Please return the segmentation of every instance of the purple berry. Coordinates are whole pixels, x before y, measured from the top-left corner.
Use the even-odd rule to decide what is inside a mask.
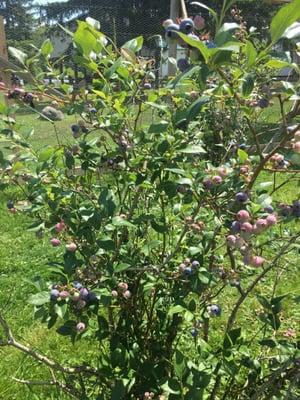
[[[241,202],[239,203],[244,203],[248,201],[249,197],[247,193],[243,192],[238,192],[240,193],[237,193],[235,197],[236,201]]]
[[[186,267],[184,271],[184,275],[189,276],[191,275],[193,271],[192,270],[190,267]]]
[[[186,71],[190,66],[189,60],[185,58],[182,58],[177,61],[177,65],[178,69],[182,72]]]
[[[93,303],[97,302],[98,299],[96,294],[93,292],[89,292],[87,299],[88,303]]]
[[[200,264],[198,261],[193,261],[192,264],[192,268],[195,269],[199,268]]]
[[[52,289],[50,293],[50,299],[53,301],[57,300],[59,298],[60,292],[56,289]]]
[[[235,234],[240,232],[241,230],[241,223],[238,221],[233,221],[232,225],[231,226],[231,232]]]
[[[198,336],[198,330],[195,328],[194,327],[191,331],[192,338],[193,336],[194,338]]]
[[[210,315],[215,316],[220,316],[221,314],[221,309],[219,305],[217,305],[213,304],[208,307],[208,313],[209,311]]]
[[[267,205],[264,209],[265,212],[271,214],[274,212],[274,208],[270,205],[268,207]]]
[[[183,19],[180,24],[180,31],[185,34],[189,34],[193,31],[194,27],[194,23],[192,19],[188,18],[184,19]]]
[[[12,201],[8,201],[7,204],[7,208],[9,209],[13,209],[14,207],[14,202]]]
[[[263,98],[258,101],[258,106],[261,108],[267,108],[269,105],[269,100],[265,98]]]
[[[166,39],[169,40],[173,41],[177,39],[178,37],[178,33],[180,29],[179,30],[179,25],[174,23],[169,25],[168,26],[166,30]]]
[[[89,293],[88,289],[84,288],[81,288],[80,291],[80,298],[85,301],[89,300],[88,299]]]

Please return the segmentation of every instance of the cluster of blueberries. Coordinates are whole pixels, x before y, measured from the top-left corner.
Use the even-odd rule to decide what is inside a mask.
[[[192,261],[188,258],[187,257],[184,261],[184,262],[179,265],[179,272],[181,275],[182,276],[187,278],[189,277],[199,268],[200,264],[197,260]]]
[[[280,214],[284,217],[291,217],[300,218],[300,202],[299,200],[295,200],[289,205],[290,204],[281,203],[279,204]]]
[[[28,104],[33,108],[35,107],[33,102],[34,98],[34,96],[31,92],[27,92],[23,89],[17,87],[12,90],[9,90],[7,94],[7,98],[10,99],[16,99],[21,100]]]
[[[75,304],[78,309],[82,309],[86,306],[96,303],[98,300],[96,294],[86,288],[79,282],[74,282],[72,287],[65,286],[59,285],[53,285],[50,292],[50,301],[56,302],[62,300],[71,300]]]
[[[216,304],[212,304],[206,307],[208,308],[206,309],[209,316],[210,317],[220,317],[222,313],[222,309],[221,309],[220,305]],[[199,334],[199,331],[202,327],[203,323],[204,322],[199,320],[198,322],[197,320],[194,326],[191,330],[190,333],[192,337],[196,338]]]
[[[183,47],[189,47],[185,41],[180,37],[179,33],[187,34],[189,38],[198,41],[200,41],[199,37],[194,33],[195,27],[198,31],[203,28],[205,24],[204,18],[198,16],[198,20],[196,16],[195,21],[193,19],[189,18],[182,19],[179,24],[176,23],[171,19],[164,21],[163,26],[165,29],[165,38],[168,43],[172,43],[177,42]],[[182,72],[186,70],[190,67],[190,63],[188,58],[180,58],[177,63],[178,69]],[[217,46],[211,41],[207,40],[203,43],[209,48],[213,48]],[[193,48],[197,59],[200,53],[197,48]]]

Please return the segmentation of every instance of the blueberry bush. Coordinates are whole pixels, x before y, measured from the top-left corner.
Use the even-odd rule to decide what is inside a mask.
[[[290,204],[280,203],[273,198],[285,188],[285,182],[300,176],[300,125],[290,111],[292,102],[298,100],[299,81],[285,82],[276,79],[279,70],[289,66],[299,78],[299,67],[280,53],[276,53],[276,44],[283,39],[293,41],[299,34],[300,6],[297,0],[282,8],[273,18],[267,42],[257,40],[254,28],[247,28],[240,15],[235,23],[224,23],[224,17],[234,2],[226,0],[220,17],[210,9],[216,30],[207,41],[198,39],[205,28],[204,18],[183,20],[179,25],[169,20],[164,23],[167,40],[178,42],[187,48],[189,58],[179,63],[180,72],[157,89],[149,61],[137,56],[144,42],[140,36],[118,48],[100,32],[100,24],[91,18],[79,22],[75,33],[68,32],[74,43],[73,59],[82,71],[87,70],[91,81],[76,87],[62,80],[70,71],[70,65],[60,73],[50,59],[53,46],[48,40],[30,57],[18,49],[10,49],[24,70],[33,76],[34,88],[31,92],[18,88],[9,91],[10,105],[1,104],[1,133],[10,144],[1,154],[1,181],[3,186],[16,186],[23,201],[22,212],[28,213],[34,221],[31,228],[37,239],[46,237],[50,246],[56,247],[57,257],[49,261],[47,279],[41,279],[29,300],[34,307],[35,318],[74,342],[85,339],[93,349],[93,362],[69,365],[50,358],[16,340],[4,316],[0,316],[1,346],[12,346],[51,370],[51,380],[39,384],[55,386],[72,398],[105,400],[136,399],[211,399],[299,399],[300,342],[291,328],[285,338],[277,333],[281,327],[283,302],[289,295],[277,295],[279,276],[289,273],[287,266],[290,255],[299,256],[300,236],[299,226],[300,208],[299,196]],[[39,92],[51,100],[53,107],[77,116],[78,122],[69,127],[69,143],[63,143],[57,134],[57,144],[37,150],[28,143],[29,133],[15,122],[13,103],[34,108]],[[272,104],[277,106],[276,125],[269,133],[260,123],[261,114]],[[50,77],[63,81],[58,88],[46,87],[43,80]],[[20,206],[11,199],[6,206],[11,213],[21,212]],[[272,290],[262,285],[268,277]],[[28,385],[40,383],[20,380]]]

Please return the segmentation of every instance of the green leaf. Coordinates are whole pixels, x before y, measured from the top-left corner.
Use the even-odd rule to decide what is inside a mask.
[[[43,291],[45,292],[40,292],[36,294],[30,296],[28,302],[33,305],[38,306],[45,305],[43,304],[49,303],[50,299],[50,295],[48,291]]]
[[[257,299],[259,302],[263,307],[263,308],[268,310],[272,310],[272,307],[267,298],[261,295],[256,295]]]
[[[165,392],[173,394],[180,394],[180,385],[178,381],[174,379],[169,379],[165,384],[161,385],[161,387]]]
[[[112,217],[114,214],[116,209],[116,205],[115,201],[114,194],[110,189],[106,188],[104,188],[100,194],[98,201],[98,203],[103,211],[105,216]]]
[[[241,335],[241,328],[237,328],[228,332],[224,340],[223,347],[224,349],[228,349],[234,346]]]
[[[209,50],[202,41],[193,39],[189,37],[189,36],[179,32],[178,35],[188,44],[193,47],[198,49],[203,57],[206,63],[208,63],[210,55]]]
[[[273,43],[278,41],[284,34],[289,27],[300,18],[300,0],[294,0],[289,4],[281,8],[272,20],[270,29],[271,37]]]
[[[54,48],[50,40],[51,39],[46,39],[42,45],[40,50],[42,55],[45,55],[43,56],[47,57],[53,52]]]
[[[66,314],[68,309],[68,304],[66,303],[60,304],[56,303],[58,304],[55,304],[55,311],[59,318],[63,319]]]
[[[39,162],[45,162],[49,160],[52,156],[54,154],[55,150],[53,147],[46,147],[46,148],[42,150],[39,154],[38,159]]]
[[[265,346],[271,348],[275,348],[277,345],[277,343],[272,339],[263,339],[259,342],[261,346]]]
[[[126,389],[123,382],[121,380],[117,380],[119,381],[116,381],[111,394],[111,400],[122,400],[124,397],[126,393]]]
[[[187,112],[187,117],[188,121],[190,121],[194,120],[201,110],[203,106],[211,101],[210,97],[206,96],[204,96],[199,98],[188,107]]]
[[[79,21],[78,23],[78,27],[74,35],[74,42],[79,49],[80,49],[84,56],[89,57],[92,51],[95,51],[97,46],[97,41],[96,37],[91,31],[92,28],[85,22],[83,21]]]
[[[181,313],[187,310],[182,306],[181,305],[177,305],[172,307],[171,307],[168,312],[168,316],[171,317],[175,314]]]
[[[119,216],[117,216],[113,218],[112,223],[114,226],[119,227],[127,227],[136,229],[136,226],[128,221],[126,219]]]
[[[286,61],[278,59],[270,59],[265,65],[266,67],[274,69],[282,69],[288,67],[292,67],[292,64]]]
[[[131,51],[134,53],[135,53],[141,50],[143,46],[143,37],[141,36],[138,37],[133,39],[125,43],[122,47],[122,49],[126,49]]]
[[[151,133],[157,134],[158,133],[163,133],[167,131],[169,124],[169,122],[163,120],[158,123],[150,125],[148,132],[148,133],[152,134]]]
[[[216,42],[217,46],[221,46],[228,42],[228,41],[232,41],[233,37],[233,32],[238,29],[239,29],[240,25],[234,22],[232,23],[224,23],[217,33],[215,39],[215,44]]]
[[[182,380],[184,374],[186,369],[186,364],[184,356],[178,349],[177,351],[176,349],[175,356],[174,368],[176,376],[181,380]]]
[[[243,164],[244,163],[248,160],[248,156],[247,152],[243,151],[245,150],[239,149],[238,148],[238,152],[239,162]]]
[[[202,146],[198,145],[193,145],[181,150],[180,149],[180,153],[189,154],[202,154],[206,153]]]
[[[244,77],[242,85],[242,94],[244,97],[248,97],[252,92],[254,88],[254,78],[252,74],[248,74]]]
[[[26,53],[25,53],[20,50],[13,47],[9,47],[8,50],[11,55],[22,64],[24,65],[27,58],[28,57]]]
[[[257,54],[257,52],[254,46],[251,41],[247,41],[246,43],[245,50],[244,49],[247,59],[247,66],[250,67],[254,65],[256,60]]]
[[[115,266],[117,267],[114,267],[114,271],[115,273],[119,273],[128,269],[132,266],[131,265],[126,263],[120,263]]]

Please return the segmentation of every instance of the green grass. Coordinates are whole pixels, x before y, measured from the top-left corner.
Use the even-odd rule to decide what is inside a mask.
[[[30,282],[41,277],[47,280],[47,261],[57,256],[57,250],[50,248],[48,238],[37,240],[34,234],[27,229],[31,221],[23,214],[11,215],[6,208],[6,201],[17,194],[6,190],[0,196],[0,306],[13,330],[17,339],[64,363],[80,362],[80,357],[84,357],[86,361],[93,358],[92,347],[88,341],[82,341],[72,346],[69,340],[57,335],[55,329],[49,330],[38,322],[34,322],[32,306],[28,304],[27,299],[36,290]],[[11,348],[0,348],[0,400],[65,399],[64,395],[49,389],[36,387],[30,389],[12,381],[12,377],[20,377],[50,379],[49,371],[38,363]],[[36,114],[19,113],[16,122],[29,128],[34,128],[34,132],[31,138],[31,142],[36,149],[59,142],[69,144],[73,142],[69,125],[76,122],[76,116],[66,116],[65,120],[55,124],[56,128],[49,122],[39,119]],[[297,267],[295,257],[290,256],[284,268],[289,270],[289,274],[283,274],[277,290],[277,294],[289,293],[282,315],[283,321],[279,336],[287,328],[300,326],[300,306],[292,301],[300,292],[300,279]],[[249,310],[258,313],[260,308],[255,297],[251,297],[240,310],[241,320],[245,322],[251,332],[254,319]],[[279,201],[291,201],[296,198],[299,193],[299,187],[293,181],[284,186],[285,190],[276,193],[275,199]],[[274,276],[270,275],[259,287],[258,291],[263,287],[264,293],[271,292],[272,288],[270,284]],[[264,123],[272,121],[274,110],[267,112],[264,118]],[[232,287],[226,294],[232,298],[236,295],[236,291]],[[211,323],[217,328],[226,321],[222,319]],[[229,311],[229,304],[224,300],[224,315]],[[271,173],[269,177],[263,176],[262,180],[273,180]]]

